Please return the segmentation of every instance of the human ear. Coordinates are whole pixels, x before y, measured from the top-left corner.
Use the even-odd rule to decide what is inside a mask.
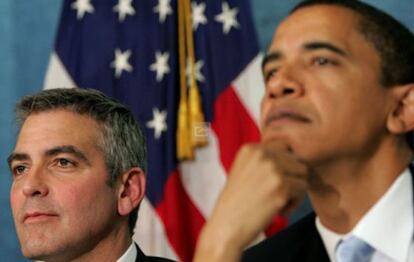
[[[121,184],[118,189],[118,211],[120,215],[125,216],[129,215],[140,203],[143,198],[145,194],[145,190],[146,180],[145,175],[142,169],[137,167],[135,167],[128,170],[121,175]]]
[[[403,85],[405,86],[392,87],[393,90],[390,90],[396,99],[396,105],[388,116],[387,123],[388,130],[392,133],[397,134],[401,134],[409,132],[414,130],[414,84]]]

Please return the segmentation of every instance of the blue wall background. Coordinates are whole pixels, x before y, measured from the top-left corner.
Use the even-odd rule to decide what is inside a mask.
[[[0,0],[0,34],[2,38],[0,42],[0,177],[0,261],[26,261],[20,254],[19,246],[15,235],[8,198],[11,180],[5,159],[14,147],[14,140],[17,131],[13,121],[13,106],[21,96],[41,90],[50,52],[52,48],[60,12],[61,0],[38,0],[34,1],[20,0]],[[275,26],[287,15],[287,13],[299,0],[251,0],[254,15],[261,47],[264,51],[271,40]],[[414,0],[366,0],[370,3],[388,12],[393,15],[406,25],[414,32]],[[304,211],[310,209],[307,203],[295,214],[293,220],[300,216]]]

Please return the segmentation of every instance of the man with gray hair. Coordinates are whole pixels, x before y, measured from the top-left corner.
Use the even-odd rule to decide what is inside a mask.
[[[15,148],[8,158],[8,162],[13,178],[10,195],[14,220],[23,255],[30,259],[49,261],[171,261],[167,259],[146,256],[132,240],[133,231],[137,218],[138,207],[145,194],[146,147],[143,133],[129,110],[125,106],[97,91],[77,89],[58,89],[46,90],[34,95],[25,97],[16,106],[16,115],[20,128]]]

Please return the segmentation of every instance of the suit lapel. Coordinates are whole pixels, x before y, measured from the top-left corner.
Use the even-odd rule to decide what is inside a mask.
[[[308,242],[309,247],[308,248],[308,254],[305,261],[308,262],[329,262],[329,258],[326,250],[322,240],[316,228],[317,227],[313,225],[312,236]]]
[[[307,236],[307,241],[303,241],[304,245],[302,248],[304,252],[305,253],[301,255],[299,254],[297,262],[329,262],[329,258],[323,242],[321,237],[318,231],[317,230],[315,223],[315,215],[314,215],[310,225],[309,226],[309,232]]]
[[[150,260],[148,258],[142,251],[136,243],[135,242],[135,246],[137,250],[137,255],[135,261],[136,262],[150,262]]]

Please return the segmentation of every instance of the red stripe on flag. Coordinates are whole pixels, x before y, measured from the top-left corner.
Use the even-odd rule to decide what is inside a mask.
[[[217,135],[220,149],[220,159],[227,173],[229,172],[232,163],[241,145],[248,143],[258,142],[260,138],[260,133],[258,128],[254,121],[240,100],[233,87],[229,86],[226,90],[224,90],[216,100],[214,106],[214,116],[212,124],[213,129]]]
[[[174,171],[169,177],[165,185],[164,194],[164,199],[157,205],[156,210],[164,224],[166,234],[171,244],[181,261],[186,262],[190,262],[194,254],[195,247],[197,238],[204,223],[205,223],[205,219],[191,200],[183,187],[178,171]]]

